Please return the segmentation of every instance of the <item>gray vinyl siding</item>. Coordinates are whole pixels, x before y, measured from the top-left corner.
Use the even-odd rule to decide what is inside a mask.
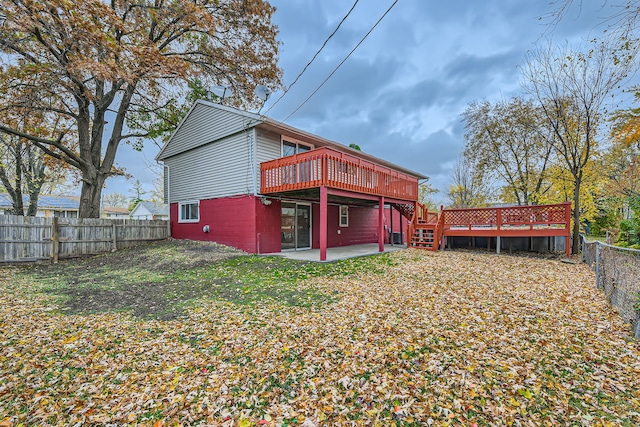
[[[281,156],[282,151],[281,144],[281,136],[278,134],[262,130],[258,130],[257,133],[256,156],[257,163],[256,168],[257,187],[259,192],[260,186],[260,163],[282,157]]]
[[[239,114],[215,108],[202,104],[196,104],[186,120],[182,123],[160,155],[160,159],[163,160],[180,153],[233,134],[241,131],[250,119]]]
[[[196,150],[188,151],[163,160],[169,168],[169,203],[174,203],[182,201],[197,200],[231,196],[242,194],[253,194],[253,187],[249,151],[249,139],[253,132],[253,129],[239,133],[200,147]]]
[[[170,203],[169,202],[169,170],[168,166],[164,165],[163,170],[163,202],[166,204]]]

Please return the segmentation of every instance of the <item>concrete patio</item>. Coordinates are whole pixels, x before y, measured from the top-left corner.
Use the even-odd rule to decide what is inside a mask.
[[[356,257],[379,254],[379,248],[377,243],[366,244],[338,247],[327,248],[327,260],[322,262],[328,262]],[[287,251],[276,253],[265,254],[263,255],[281,256],[287,258],[296,260],[320,262],[320,249],[305,249],[307,250]],[[384,252],[389,252],[406,249],[406,245],[394,245],[386,244],[384,247]]]

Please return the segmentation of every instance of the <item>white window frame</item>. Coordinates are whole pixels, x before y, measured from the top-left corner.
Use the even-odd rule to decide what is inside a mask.
[[[199,200],[195,201],[189,201],[179,202],[178,205],[178,222],[181,223],[197,223],[200,221],[199,208]],[[197,207],[196,208],[197,219],[186,219],[182,218],[182,206],[189,205],[194,205],[194,203]]]
[[[348,227],[349,225],[349,207],[346,205],[339,205],[339,226],[342,227]],[[343,209],[345,210],[344,215],[343,214]],[[344,223],[343,221],[344,218]]]
[[[285,142],[291,144],[295,144],[296,146],[296,154],[298,154],[298,147],[302,145],[303,146],[307,147],[311,150],[315,149],[314,145],[294,139],[295,138],[282,137],[281,140],[281,157],[284,157],[284,146]]]

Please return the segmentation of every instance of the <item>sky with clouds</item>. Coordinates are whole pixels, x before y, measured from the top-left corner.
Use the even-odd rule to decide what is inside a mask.
[[[308,102],[285,122],[290,125],[347,145],[355,142],[364,151],[430,177],[429,182],[440,191],[436,201],[444,200],[452,168],[464,146],[464,125],[460,115],[472,101],[505,99],[521,93],[518,67],[522,64],[527,51],[549,41],[576,45],[596,36],[606,28],[603,19],[612,14],[614,4],[609,0],[576,0],[558,25],[550,26],[546,16],[555,9],[548,0],[452,0],[442,1],[420,0],[399,0],[369,36],[333,76]],[[284,71],[284,83],[289,86],[351,7],[354,1],[320,0],[271,0],[277,11],[273,18],[280,31],[280,66]],[[273,94],[261,111],[276,120],[284,120],[310,95],[347,55],[389,7],[394,0],[360,0],[351,14],[310,67],[277,104],[273,105],[282,92]],[[139,179],[148,190],[152,186],[154,157],[158,150],[149,143],[142,153],[133,152],[128,146],[123,146],[116,159],[134,178],[127,181],[119,177],[108,181],[105,193],[116,192],[127,194],[134,180]]]

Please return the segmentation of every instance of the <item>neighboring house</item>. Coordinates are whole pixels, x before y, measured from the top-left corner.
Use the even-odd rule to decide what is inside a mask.
[[[48,196],[41,195],[38,200],[38,207],[36,215],[38,217],[78,218],[79,206],[80,198],[75,196]],[[123,208],[103,207],[101,217],[112,219],[130,219],[128,208]],[[13,205],[10,196],[5,193],[0,193],[0,214],[8,214]],[[26,210],[29,201],[28,196],[24,195],[23,202]],[[169,219],[167,216],[162,219]]]
[[[378,243],[382,252],[390,231],[404,231],[407,221],[416,209],[418,193],[418,180],[425,176],[338,143],[311,134],[266,117],[205,101],[198,100],[156,157],[165,164],[165,199],[169,204],[172,237],[182,239],[210,240],[236,247],[251,253],[267,253],[314,248],[320,248],[320,260],[326,259],[326,248],[366,243]]]
[[[102,207],[102,218],[109,219],[130,219],[130,213],[127,208],[113,207]]]
[[[78,218],[79,204],[79,197],[69,196],[47,196],[41,195],[38,199],[38,207],[36,215],[38,217],[49,217],[72,218]],[[0,193],[0,211],[6,215],[12,207],[12,202],[10,196],[5,193]],[[25,209],[28,207],[29,200],[28,196],[23,195],[23,202]]]
[[[163,203],[149,202],[145,202],[143,201],[138,203],[130,213],[130,218],[134,219],[145,220],[169,220],[169,206]]]

